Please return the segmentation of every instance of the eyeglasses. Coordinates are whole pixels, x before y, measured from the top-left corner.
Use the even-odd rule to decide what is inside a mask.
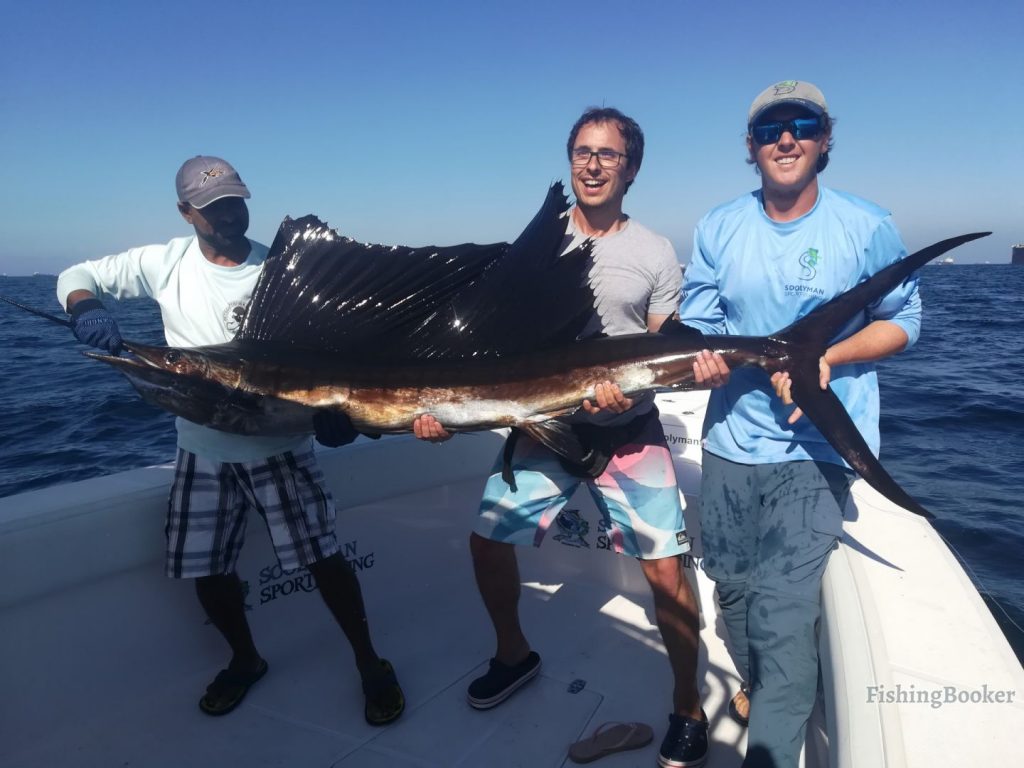
[[[589,165],[592,157],[597,157],[599,166],[602,168],[609,169],[618,167],[621,158],[626,158],[628,155],[609,149],[600,149],[595,151],[585,147],[580,147],[572,149],[571,156],[571,165],[574,167],[584,167]]]
[[[783,133],[789,132],[795,140],[816,139],[821,135],[823,128],[821,120],[815,116],[811,118],[797,118],[793,120],[758,124],[751,127],[751,134],[755,142],[760,145],[776,144],[780,139]]]

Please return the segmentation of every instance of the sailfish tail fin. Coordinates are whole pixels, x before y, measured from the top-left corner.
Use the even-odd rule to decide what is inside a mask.
[[[817,308],[785,329],[772,336],[788,345],[798,345],[823,349],[848,322],[868,305],[884,296],[903,282],[926,263],[954,248],[971,241],[987,236],[992,232],[981,232],[962,235],[941,241],[918,251],[876,273],[868,279]]]
[[[935,517],[903,490],[881,465],[873,454],[840,400],[830,388],[822,390],[819,385],[819,360],[830,342],[851,319],[865,307],[891,291],[926,263],[955,247],[990,234],[990,232],[966,234],[941,241],[916,252],[880,271],[864,282],[819,307],[790,326],[770,338],[782,351],[782,369],[789,371],[792,382],[791,393],[795,403],[842,457],[874,488],[891,500],[910,511],[928,518]]]
[[[829,435],[829,442],[849,465],[874,488],[890,500],[909,511],[932,520],[935,516],[915,500],[893,479],[874,455],[836,394],[830,388],[820,389],[817,382],[818,369],[816,364],[810,375],[794,376],[791,392],[794,401],[821,432]]]

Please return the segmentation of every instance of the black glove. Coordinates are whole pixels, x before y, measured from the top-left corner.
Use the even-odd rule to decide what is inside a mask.
[[[123,341],[116,322],[98,298],[81,299],[73,305],[69,311],[71,318],[71,328],[76,338],[81,342],[90,346],[102,349],[114,355],[118,355],[122,349]]]
[[[354,441],[360,434],[354,427],[348,416],[344,413],[339,411],[321,409],[316,411],[313,418],[316,440],[324,446],[336,447],[348,444]]]

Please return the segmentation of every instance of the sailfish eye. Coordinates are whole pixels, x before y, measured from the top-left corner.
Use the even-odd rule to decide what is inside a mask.
[[[171,364],[176,364],[180,361],[182,357],[180,351],[173,350],[168,352],[165,356],[165,362]]]

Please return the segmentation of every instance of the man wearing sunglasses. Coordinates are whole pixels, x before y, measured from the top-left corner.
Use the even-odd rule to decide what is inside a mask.
[[[705,352],[698,380],[714,386],[705,418],[701,515],[705,570],[713,580],[743,685],[730,704],[730,714],[749,728],[745,768],[796,768],[819,679],[816,625],[820,614],[820,583],[830,553],[837,545],[853,474],[814,426],[791,406],[789,374],[741,369],[730,373],[720,357]],[[712,210],[697,224],[691,261],[686,271],[680,320],[707,333],[760,336],[774,333],[907,254],[888,212],[862,199],[820,185],[819,175],[829,163],[833,122],[821,91],[808,82],[782,81],[760,93],[749,110],[747,128],[748,163],[756,165],[762,187]],[[876,455],[879,447],[879,394],[873,362],[902,350],[917,340],[921,306],[914,277],[871,306],[833,341],[820,362],[820,387],[831,386]]]

